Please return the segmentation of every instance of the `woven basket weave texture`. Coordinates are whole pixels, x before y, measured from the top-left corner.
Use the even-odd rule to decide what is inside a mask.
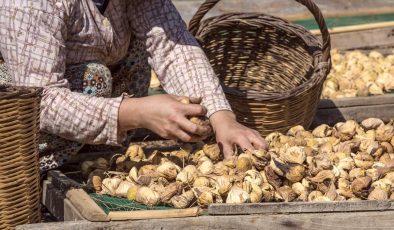
[[[38,161],[38,143],[39,121],[39,111],[40,105],[39,90],[35,89],[28,89],[0,87],[0,229],[13,229],[18,225],[39,222],[41,217],[40,202],[40,175]]]
[[[202,47],[222,84],[227,97],[239,121],[249,127],[256,129],[264,136],[274,131],[285,132],[293,126],[298,125],[309,126],[316,111],[322,89],[323,83],[330,70],[330,37],[323,17],[317,6],[311,0],[297,0],[311,11],[319,25],[323,36],[323,45],[309,31],[302,27],[273,16],[257,13],[228,13],[202,20],[206,13],[217,4],[220,0],[207,0],[201,6],[189,24],[189,29],[199,42]]]

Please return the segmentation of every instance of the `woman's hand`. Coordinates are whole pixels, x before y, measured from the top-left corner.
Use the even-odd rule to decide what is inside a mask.
[[[204,106],[199,105],[200,100],[191,98],[190,100],[192,104],[184,104],[180,101],[185,98],[171,95],[157,95],[140,98],[127,98],[122,101],[119,112],[119,131],[124,132],[132,129],[141,128],[146,128],[167,139],[171,139],[180,140],[184,142],[197,142],[202,140],[209,136],[212,131],[208,122],[199,125],[191,122],[187,117],[197,116],[205,116],[207,112]]]
[[[235,116],[232,112],[228,111],[220,111],[215,113],[210,117],[210,121],[214,130],[216,134],[216,141],[221,147],[226,159],[234,155],[234,148],[236,144],[243,149],[252,151],[258,149],[267,149],[267,144],[266,142],[257,131],[248,128],[242,125],[237,122]]]

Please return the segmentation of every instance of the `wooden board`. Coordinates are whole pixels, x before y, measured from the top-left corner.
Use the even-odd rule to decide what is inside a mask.
[[[373,49],[385,49],[382,51],[393,49],[394,45],[394,26],[390,27],[380,28],[375,29],[371,29],[359,31],[331,34],[331,42],[332,48],[343,50],[368,49],[368,50]]]
[[[257,12],[269,14],[292,20],[299,20],[313,17],[310,12],[304,7],[298,3],[292,0],[250,0],[246,1],[242,0],[226,0],[220,2],[207,16],[209,17],[215,15],[232,12]],[[367,15],[394,12],[394,1],[386,0],[333,0],[329,1],[325,0],[314,0],[326,17],[336,17],[360,15]],[[188,23],[204,0],[175,0],[174,3],[185,21]]]
[[[72,205],[76,208],[86,220],[93,221],[108,221],[110,220],[107,215],[90,197],[84,190],[80,189],[70,189],[66,194],[67,199],[69,200]]]
[[[359,122],[367,118],[376,117],[381,119],[386,122],[387,122],[394,117],[394,94],[388,94],[380,96],[363,97],[347,98],[331,100],[321,100],[318,107],[315,117],[312,123],[311,127],[316,127],[317,125],[324,124],[333,125],[339,122],[345,121],[351,119],[355,120]]]
[[[348,212],[381,211],[394,210],[394,202],[390,201],[359,201],[353,202],[350,201],[346,202],[300,202],[278,203],[267,203],[245,204],[213,204],[209,206],[208,211],[209,215],[237,215],[260,214],[272,214],[279,213],[277,214],[292,213],[315,213],[338,212]]]
[[[178,230],[190,229],[194,230],[209,229],[266,229],[292,229],[303,230],[309,229],[330,230],[353,229],[369,229],[373,230],[386,229],[393,229],[394,223],[394,211],[387,211],[383,212],[343,213],[318,213],[302,214],[272,215],[218,216],[206,216],[190,218],[174,219],[142,220],[144,221],[128,221],[110,222],[94,223],[83,221],[27,225],[17,227],[18,230],[61,230],[65,229],[72,230],[90,230],[113,229],[121,230],[126,229],[153,230]]]

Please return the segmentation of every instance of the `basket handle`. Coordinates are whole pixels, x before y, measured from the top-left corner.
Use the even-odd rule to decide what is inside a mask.
[[[317,22],[322,35],[323,40],[322,55],[322,62],[328,62],[330,58],[331,42],[330,35],[324,18],[322,13],[316,4],[311,0],[294,0],[301,4],[308,8],[308,9],[312,14]],[[221,0],[206,0],[200,7],[189,23],[189,30],[194,36],[196,35],[201,23],[201,21],[206,14]]]

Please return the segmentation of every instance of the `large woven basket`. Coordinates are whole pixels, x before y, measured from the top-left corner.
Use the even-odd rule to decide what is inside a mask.
[[[0,86],[0,229],[12,229],[21,224],[40,222],[40,175],[38,161],[38,142],[39,120],[39,111],[40,105],[39,90],[33,89],[19,89]]]
[[[207,0],[201,6],[190,22],[189,29],[199,42],[208,57],[213,68],[221,82],[227,97],[239,121],[247,126],[256,129],[264,136],[274,131],[286,132],[289,128],[295,125],[301,125],[308,127],[311,123],[318,105],[323,83],[330,70],[330,37],[323,17],[317,6],[311,0],[295,0],[308,8],[318,23],[323,37],[323,45],[305,28],[276,17],[257,13],[229,13],[202,20],[206,13],[216,5],[220,0]]]

